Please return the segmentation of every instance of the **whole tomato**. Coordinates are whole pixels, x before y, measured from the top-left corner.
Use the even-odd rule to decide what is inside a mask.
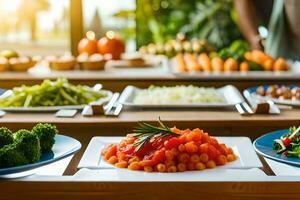
[[[116,37],[115,33],[112,31],[108,31],[110,32],[107,32],[106,36],[101,38],[98,42],[98,53],[103,54],[110,54],[112,55],[112,59],[117,60],[119,60],[121,56],[121,54],[125,52],[125,46],[122,40]]]
[[[97,53],[97,41],[95,37],[95,33],[91,31],[90,31],[86,33],[86,38],[81,39],[79,43],[78,44],[78,52],[79,54],[86,53],[89,55],[91,55]]]

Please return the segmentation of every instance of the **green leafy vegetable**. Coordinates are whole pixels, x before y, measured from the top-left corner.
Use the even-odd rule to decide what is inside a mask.
[[[273,144],[273,148],[277,153],[281,153],[284,155],[294,157],[300,157],[300,125],[298,128],[294,127],[291,127],[288,133],[280,137],[279,139],[275,139]]]

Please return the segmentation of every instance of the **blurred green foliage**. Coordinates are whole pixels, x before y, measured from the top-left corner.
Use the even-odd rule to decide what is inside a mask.
[[[215,46],[220,49],[228,45],[235,40],[241,38],[241,35],[236,24],[236,16],[233,4],[233,0],[156,0],[137,0],[136,22],[137,30],[137,41],[138,47],[152,42],[157,43],[163,43],[172,38],[175,38],[178,33],[181,32],[185,33],[188,39],[197,38],[206,39]]]
[[[122,38],[126,41],[131,39],[135,39],[136,37],[136,22],[135,24],[136,16],[136,11],[134,10],[121,10],[115,13],[114,13],[113,17],[119,18],[124,20],[125,23],[123,27],[120,27],[119,33],[120,33]]]

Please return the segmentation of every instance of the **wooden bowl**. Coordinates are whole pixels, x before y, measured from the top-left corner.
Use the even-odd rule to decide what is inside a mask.
[[[21,71],[19,72],[23,71],[22,72],[26,71],[35,66],[37,62],[36,61],[32,61],[32,60],[28,62],[24,62],[24,63],[22,62],[18,63],[10,64],[10,69],[13,71]]]
[[[81,62],[79,63],[80,67],[80,69],[85,70],[103,70],[105,69],[105,65],[107,61],[106,60],[103,60],[99,61],[87,61]]]
[[[136,58],[134,59],[124,59],[126,63],[130,66],[136,67],[140,66],[141,67],[145,66],[146,63],[144,59],[140,58]]]
[[[8,71],[10,66],[9,65],[8,63],[3,63],[1,64],[0,65],[0,71]]]
[[[74,70],[76,65],[76,61],[75,60],[71,60],[69,61],[53,61],[49,62],[49,66],[52,70],[63,71],[70,70]]]

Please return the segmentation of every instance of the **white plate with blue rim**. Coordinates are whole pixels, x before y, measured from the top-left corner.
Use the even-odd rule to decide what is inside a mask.
[[[77,140],[71,137],[62,135],[56,135],[55,138],[55,144],[54,144],[51,152],[45,153],[42,154],[40,160],[34,163],[25,165],[6,168],[0,168],[0,177],[2,176],[24,172],[38,168],[49,164],[60,160],[68,157],[78,152],[81,148],[81,143]]]

